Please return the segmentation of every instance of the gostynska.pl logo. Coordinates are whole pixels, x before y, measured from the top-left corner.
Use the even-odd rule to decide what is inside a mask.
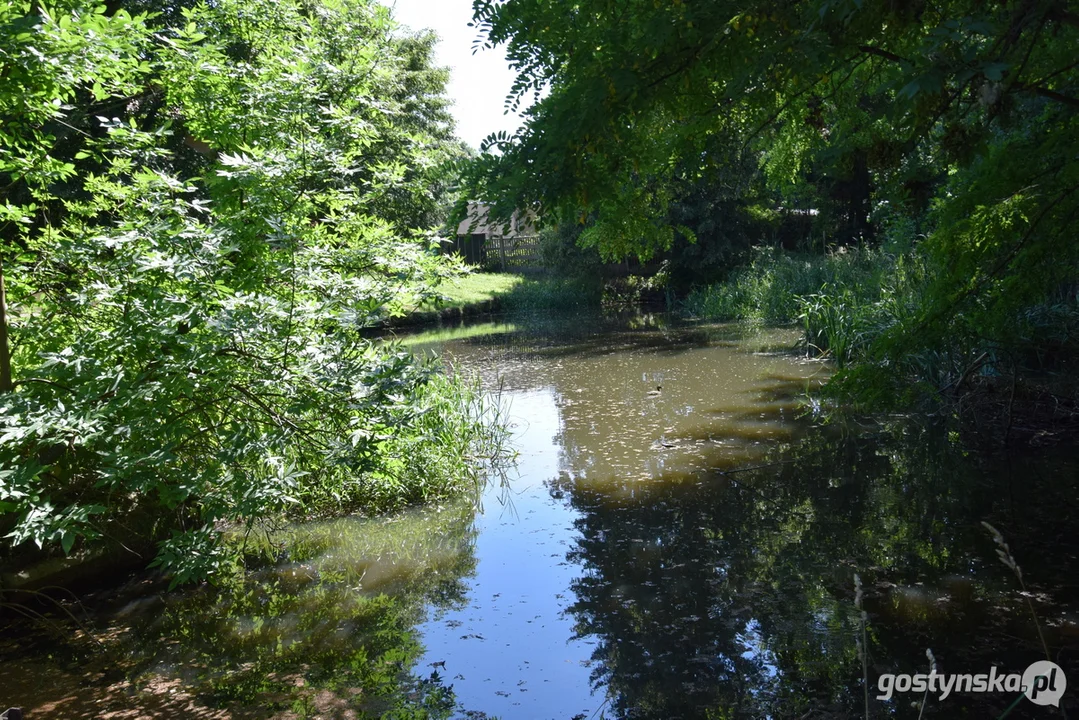
[[[1016,673],[1000,673],[994,665],[987,674],[938,674],[935,669],[926,674],[884,674],[879,677],[877,685],[880,692],[876,697],[881,700],[890,700],[896,692],[930,693],[943,700],[953,693],[1023,692],[1033,704],[1059,706],[1060,699],[1066,689],[1067,679],[1062,669],[1055,663],[1043,660],[1031,664],[1021,675]]]

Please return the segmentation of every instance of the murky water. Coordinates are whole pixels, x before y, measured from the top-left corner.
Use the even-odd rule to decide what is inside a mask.
[[[427,663],[443,662],[462,706],[502,717],[590,717],[606,702],[606,693],[596,685],[605,639],[582,630],[578,608],[587,568],[579,554],[580,530],[588,515],[572,500],[591,492],[612,505],[644,501],[661,484],[693,484],[710,469],[743,466],[762,459],[778,441],[788,441],[801,431],[794,419],[797,395],[826,378],[825,368],[779,352],[794,340],[789,332],[768,332],[746,338],[730,331],[582,326],[576,321],[535,333],[493,324],[489,333],[447,342],[426,342],[424,335],[407,341],[415,352],[437,352],[456,369],[483,372],[488,387],[499,387],[515,432],[515,444],[521,455],[508,492],[492,487],[477,522],[476,569],[467,606],[443,613],[421,626]],[[639,552],[653,548],[658,536],[641,537]],[[612,599],[629,589],[621,580],[610,590]]]
[[[479,373],[508,409],[520,458],[506,485],[491,484],[479,503],[459,502],[374,521],[342,519],[298,529],[278,565],[264,569],[227,591],[166,594],[139,585],[100,603],[94,628],[111,652],[61,650],[43,638],[0,667],[0,702],[23,703],[41,717],[216,717],[714,718],[865,717],[864,675],[869,677],[869,716],[918,718],[923,693],[895,692],[889,700],[876,699],[880,674],[929,672],[928,647],[942,673],[1018,673],[1048,653],[1065,671],[1070,688],[1061,705],[1074,714],[1079,623],[1076,499],[1079,481],[1074,451],[1055,449],[997,458],[968,454],[944,426],[890,418],[851,427],[816,427],[799,415],[798,397],[827,378],[827,368],[789,353],[790,332],[671,327],[661,318],[610,320],[554,318],[522,324],[486,324],[403,338],[414,351],[439,353],[456,371]],[[922,717],[1050,717],[1057,709],[1037,706],[1012,691],[929,696]],[[1002,530],[1021,569],[1024,585],[999,561],[983,520]],[[864,628],[855,589],[855,574],[861,579]]]

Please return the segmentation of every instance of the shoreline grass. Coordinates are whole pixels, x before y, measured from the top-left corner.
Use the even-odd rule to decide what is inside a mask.
[[[1079,355],[1079,297],[1066,288],[1049,297],[1032,297],[1025,306],[1000,309],[991,326],[957,311],[952,317],[934,316],[925,308],[925,298],[948,290],[941,287],[941,270],[918,248],[895,253],[869,248],[851,248],[823,255],[795,254],[772,248],[757,248],[746,265],[732,272],[728,281],[694,289],[678,306],[682,314],[702,320],[747,322],[753,325],[800,326],[803,348],[808,355],[831,359],[839,370],[824,388],[824,395],[848,407],[871,411],[901,411],[915,408],[952,413],[984,434],[1002,434],[1005,444],[1019,432],[1033,438],[1079,435],[1079,387],[1071,380],[1073,363]]]
[[[509,273],[496,273],[472,272],[447,280],[437,288],[442,297],[439,301],[430,301],[422,305],[420,309],[462,308],[494,301],[511,293],[518,286],[527,280],[523,275]]]
[[[851,293],[856,301],[863,303],[876,301],[895,266],[895,257],[880,251],[863,248],[850,249],[825,255],[814,255],[790,253],[768,247],[756,247],[749,262],[731,273],[727,281],[696,288],[682,301],[680,310],[690,316],[711,320],[747,320],[756,324],[782,325],[798,323],[803,310],[800,300],[836,288]]]
[[[437,287],[438,296],[424,302],[405,315],[387,319],[382,327],[397,327],[430,324],[445,320],[497,312],[522,313],[550,310],[554,311],[577,310],[590,307],[600,308],[603,286],[587,280],[555,277],[546,275],[532,276],[522,274],[474,271],[447,280]]]

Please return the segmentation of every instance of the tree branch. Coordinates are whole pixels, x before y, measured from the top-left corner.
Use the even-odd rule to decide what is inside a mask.
[[[1047,18],[1073,27],[1079,28],[1079,15],[1074,14],[1062,9],[1056,9],[1047,14]]]
[[[896,54],[871,45],[861,45],[857,49],[863,53],[874,55],[896,62],[907,64],[913,64],[910,60]]]
[[[1044,87],[1032,85],[1016,84],[1015,88],[1019,90],[1024,90],[1062,103],[1070,107],[1079,108],[1079,98],[1076,98],[1062,94]]]
[[[1073,185],[1060,192],[1053,200],[1043,207],[1039,213],[1030,224],[1027,230],[1014,247],[987,273],[970,285],[943,308],[931,314],[918,323],[915,332],[920,332],[932,324],[953,314],[963,302],[980,291],[988,281],[1004,271],[1031,238],[1041,221],[1060,203],[1079,188],[1079,185]]]

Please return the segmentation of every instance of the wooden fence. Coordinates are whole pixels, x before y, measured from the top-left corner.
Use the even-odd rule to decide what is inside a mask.
[[[466,263],[502,271],[524,270],[537,270],[543,268],[540,253],[540,242],[538,236],[486,237],[482,235],[462,235],[454,241],[453,250],[461,254]]]
[[[540,253],[540,242],[538,236],[518,236],[516,237],[497,237],[488,239],[488,263],[493,265],[497,264],[498,270],[528,270],[539,269],[542,264]]]

